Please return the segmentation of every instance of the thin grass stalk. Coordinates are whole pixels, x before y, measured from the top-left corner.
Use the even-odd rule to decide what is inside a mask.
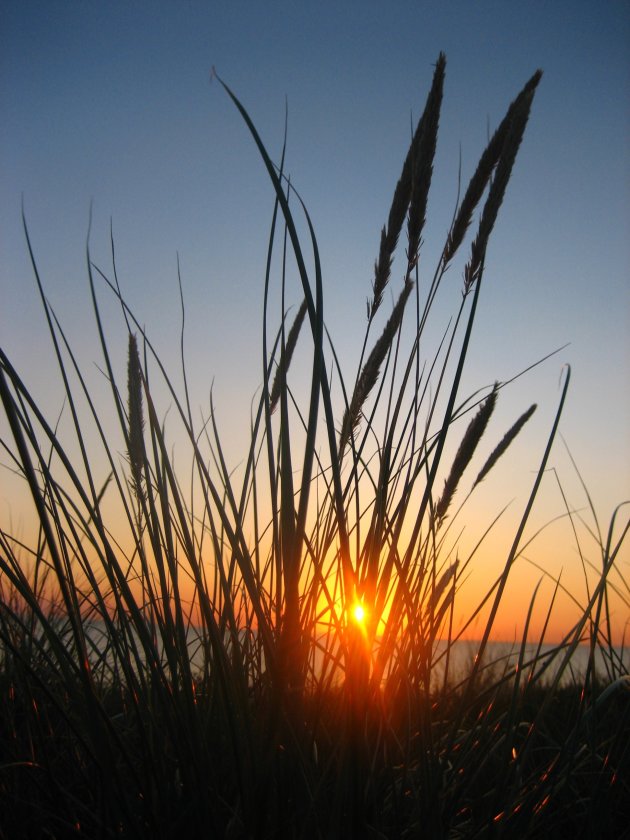
[[[275,626],[279,628],[281,619],[282,589],[282,584],[280,542],[280,532],[276,512],[278,508],[278,493],[275,469],[275,461],[271,431],[271,403],[269,385],[269,372],[270,364],[267,346],[267,321],[268,301],[271,273],[271,264],[279,204],[278,196],[275,195],[272,220],[268,243],[265,273],[263,305],[263,389],[265,438],[267,445],[267,453],[269,484],[272,510],[272,546],[277,565],[275,570],[276,582],[275,598],[276,608]],[[287,116],[285,112],[284,136],[279,174],[282,178],[286,150],[287,128]]]
[[[292,457],[291,452],[286,371],[288,360],[283,317],[281,331],[281,342],[280,375],[278,395],[280,402],[279,458],[280,512],[280,568],[284,585],[284,606],[280,628],[280,663],[283,674],[283,682],[289,690],[291,706],[295,705],[303,686],[301,646],[299,580],[300,557],[302,549],[300,536],[296,531]],[[284,313],[285,303],[287,237],[287,227],[285,223],[282,259],[282,295],[281,306]],[[270,405],[273,412],[273,387]],[[312,384],[311,394],[318,389]],[[302,319],[306,311],[305,302]],[[308,441],[309,435],[308,428],[306,433]]]
[[[270,398],[270,408],[273,413],[279,401],[281,389],[286,387],[286,377],[297,342],[306,311],[306,301],[304,300],[300,306],[287,336],[286,345],[283,344],[280,359],[271,391]]]
[[[296,536],[294,498],[293,473],[290,444],[290,435],[286,394],[286,389],[282,390],[281,397],[281,414],[280,437],[281,452],[280,467],[280,496],[281,508],[280,521],[282,568],[284,587],[285,606],[282,624],[283,651],[282,656],[282,667],[286,674],[287,684],[290,690],[300,690],[299,665],[297,660],[299,643],[299,554],[301,547]]]

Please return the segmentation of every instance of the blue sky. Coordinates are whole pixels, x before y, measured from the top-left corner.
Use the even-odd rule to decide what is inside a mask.
[[[179,337],[176,259],[179,253],[187,312],[187,354],[197,403],[204,406],[213,380],[220,419],[229,428],[247,428],[250,399],[260,382],[260,329],[264,262],[273,195],[244,124],[209,71],[213,65],[246,105],[273,157],[280,158],[286,97],[289,113],[287,170],[307,205],[317,232],[324,271],[326,319],[351,379],[358,360],[378,239],[406,150],[411,122],[421,112],[439,51],[447,53],[447,77],[422,264],[431,276],[455,205],[460,149],[464,187],[491,132],[511,100],[537,67],[545,71],[509,189],[489,250],[478,322],[463,390],[506,379],[565,342],[571,345],[503,395],[496,436],[534,400],[540,407],[515,463],[530,479],[557,405],[562,363],[572,364],[573,381],[562,429],[604,520],[617,502],[630,497],[630,291],[628,117],[630,8],[626,2],[319,2],[74,2],[5,0],[0,11],[0,334],[1,344],[53,415],[61,407],[19,216],[22,198],[45,289],[87,368],[100,361],[89,306],[85,254],[89,208],[93,205],[91,248],[94,261],[109,270],[109,224],[112,219],[122,290],[168,362],[176,367]],[[446,284],[442,325],[459,300],[460,266]]]

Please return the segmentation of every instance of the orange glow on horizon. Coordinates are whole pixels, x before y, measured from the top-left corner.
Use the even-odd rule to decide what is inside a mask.
[[[496,590],[490,588],[502,573],[513,535],[513,523],[500,523],[484,541],[462,579],[458,581],[452,611],[445,610],[439,626],[428,625],[422,599],[415,614],[393,584],[385,604],[371,594],[361,601],[362,590],[345,592],[335,577],[339,564],[334,544],[321,565],[330,571],[325,588],[306,572],[301,584],[305,607],[317,599],[304,619],[304,627],[313,619],[314,634],[329,633],[331,639],[342,638],[345,629],[353,629],[372,643],[394,626],[396,638],[410,632],[409,623],[417,620],[432,633],[431,640],[455,638],[474,643],[483,637]],[[598,570],[601,566],[601,551],[597,543],[583,539],[588,585],[574,545],[567,537],[567,521],[555,519],[552,527],[538,531],[548,514],[543,511],[538,520],[533,517],[527,534],[537,534],[535,542],[527,535],[510,571],[488,641],[520,645],[530,609],[527,643],[558,644],[579,624],[598,581]],[[198,627],[207,622],[199,602],[221,592],[214,579],[216,561],[208,547],[199,558],[203,573],[198,583],[182,557],[176,588],[187,621]],[[630,548],[630,541],[623,545],[610,576],[609,602],[610,634],[613,645],[620,647],[628,637],[630,621],[624,587]],[[235,582],[232,607],[237,623],[254,631],[259,627],[247,588]],[[110,517],[112,533],[121,532],[115,546],[123,568],[134,558],[134,544],[127,532],[128,524],[113,505]],[[44,612],[64,608],[53,574],[37,593]],[[127,585],[137,605],[147,605],[141,577],[130,568]],[[277,613],[268,582],[264,582],[261,591],[268,623],[274,623]],[[37,544],[36,520],[29,520],[28,532],[20,537],[19,544]],[[104,577],[100,594],[112,616],[116,610]],[[91,585],[76,567],[74,580],[80,593],[89,593]],[[166,609],[157,578],[151,583],[158,600],[156,610]],[[91,598],[79,599],[86,618],[94,616]],[[586,643],[596,613],[591,609],[592,618],[583,625],[582,638]],[[27,577],[32,573],[32,555],[24,555],[23,572]],[[470,550],[464,534],[457,546],[464,559]],[[100,557],[87,553],[93,569],[98,569]],[[224,602],[217,596],[215,618],[224,607]],[[469,542],[475,546],[479,530],[471,531]],[[18,598],[14,607],[18,611],[28,606]],[[197,589],[198,584],[205,588],[202,596]],[[5,580],[0,574],[0,589]],[[268,549],[262,544],[261,555]],[[429,599],[432,590],[425,588]]]

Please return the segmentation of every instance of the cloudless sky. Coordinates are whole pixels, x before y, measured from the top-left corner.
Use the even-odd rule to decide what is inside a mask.
[[[244,103],[274,158],[279,160],[288,101],[287,171],[305,201],[317,233],[324,271],[325,317],[351,380],[358,361],[378,239],[405,154],[411,126],[422,110],[438,53],[444,50],[448,63],[437,155],[420,267],[425,279],[432,275],[455,204],[460,153],[464,187],[485,144],[510,102],[538,66],[544,71],[513,177],[489,249],[479,315],[463,389],[465,393],[509,377],[563,344],[570,346],[502,393],[494,439],[533,401],[540,407],[510,465],[505,465],[493,504],[512,495],[512,480],[531,484],[557,404],[562,364],[570,362],[573,378],[562,429],[606,527],[614,505],[630,497],[630,273],[628,164],[630,7],[627,2],[566,0],[519,2],[344,2],[127,2],[4,0],[0,12],[0,343],[53,416],[62,407],[21,224],[21,200],[46,291],[86,369],[100,361],[89,301],[85,254],[89,210],[93,206],[90,245],[93,260],[110,272],[109,227],[112,221],[122,292],[168,362],[178,370],[179,300],[176,259],[179,254],[187,315],[187,354],[195,400],[205,408],[213,381],[220,424],[247,433],[250,400],[260,382],[262,281],[273,194],[246,128],[210,71],[213,66]],[[461,265],[446,275],[442,329],[460,298]],[[558,494],[542,497],[547,516],[562,510]],[[554,463],[569,480],[570,466],[559,442]],[[391,295],[398,292],[402,267],[394,263]],[[11,494],[0,490],[3,519],[11,509]],[[233,459],[245,450],[233,439]],[[124,375],[123,346],[118,358]]]

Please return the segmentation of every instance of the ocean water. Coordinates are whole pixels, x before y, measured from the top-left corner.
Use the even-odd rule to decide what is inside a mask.
[[[561,672],[560,684],[582,683],[591,659],[591,647],[587,644],[579,644],[573,649],[549,645],[526,644],[522,656],[522,671],[526,678],[531,673],[539,674],[542,681],[548,684]],[[521,651],[521,643],[490,642],[483,657],[482,665],[496,675],[517,670]],[[616,647],[609,651],[596,646],[592,655],[592,666],[597,676],[604,682],[608,682],[623,668],[626,672],[630,671],[630,649],[626,648]],[[451,648],[451,662],[449,672],[451,678],[465,676],[476,658],[479,648],[479,641],[457,641]],[[437,656],[436,673],[443,677],[446,643],[442,642],[437,645]]]
[[[558,646],[527,644],[522,653],[522,675],[526,678],[535,672],[544,683],[552,682],[560,671],[560,684],[581,683],[589,666],[591,651],[589,644],[579,644],[572,649],[568,646],[562,648]],[[433,648],[431,682],[434,687],[443,683],[448,652],[449,682],[456,683],[467,675],[476,659],[479,649],[479,642],[461,640],[449,646],[443,641],[438,641]],[[520,643],[488,642],[481,666],[482,673],[490,671],[494,679],[516,670],[521,652]],[[596,674],[602,682],[606,683],[624,671],[630,674],[630,648],[614,647],[610,650],[596,647],[593,653],[593,666]],[[112,664],[114,658],[108,645],[104,622],[96,621],[87,625],[86,629],[91,642],[90,660],[98,667],[99,660]],[[192,627],[188,629],[187,640],[190,660],[194,671],[202,671],[207,649],[198,630]],[[315,672],[321,671],[324,655],[316,652],[313,665]],[[164,647],[158,637],[156,645],[159,657],[166,661]],[[258,640],[255,632],[250,631],[250,642],[256,647]],[[343,672],[339,669],[339,679],[343,679]],[[239,641],[242,645],[245,640],[244,635]],[[227,636],[225,641],[229,646],[229,640]],[[138,642],[136,635],[133,641]]]

